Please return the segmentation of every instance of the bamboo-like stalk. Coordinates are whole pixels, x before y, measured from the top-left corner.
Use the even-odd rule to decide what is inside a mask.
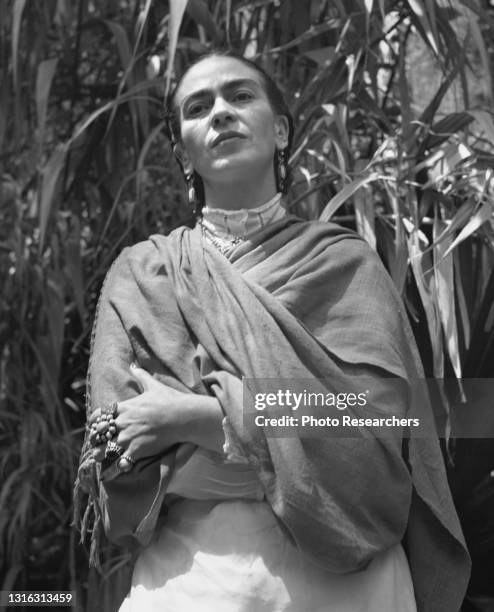
[[[471,89],[461,100],[482,100],[466,70],[468,62],[491,82],[490,53],[494,38],[492,13],[473,0],[465,7],[455,3],[457,14],[430,0],[400,3],[395,15],[385,3],[252,0],[196,0],[188,6],[175,0],[173,15],[166,14],[166,3],[126,1],[117,15],[103,0],[93,2],[93,13],[87,15],[87,3],[34,2],[0,2],[1,24],[0,153],[0,439],[0,528],[6,544],[0,564],[1,589],[27,589],[45,565],[46,588],[77,587],[88,610],[102,601],[112,610],[125,587],[126,559],[120,573],[106,580],[87,570],[84,550],[75,548],[67,510],[84,420],[84,383],[91,326],[98,290],[118,250],[155,232],[171,230],[187,216],[182,182],[159,124],[165,84],[162,76],[148,81],[143,70],[144,58],[153,53],[162,54],[172,76],[173,68],[187,64],[204,45],[227,41],[237,51],[255,48],[258,61],[267,64],[284,89],[296,118],[293,191],[287,205],[312,218],[319,217],[329,202],[332,219],[361,230],[378,251],[408,305],[426,365],[435,363],[436,374],[452,368],[466,376],[486,376],[494,359],[493,214],[494,122],[490,106],[445,108],[451,85]],[[418,53],[430,58],[426,65],[438,85],[417,93],[419,78],[412,59]],[[462,39],[461,11],[477,22],[471,41]],[[115,553],[108,549],[105,570],[110,573]],[[472,43],[480,49],[482,62],[476,62]],[[97,595],[82,591],[85,581]],[[57,567],[58,583],[47,567]],[[48,74],[51,83],[37,81]]]

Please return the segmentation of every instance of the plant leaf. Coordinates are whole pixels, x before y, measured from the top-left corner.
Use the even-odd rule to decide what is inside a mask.
[[[356,224],[358,233],[363,237],[374,250],[376,250],[375,215],[374,202],[367,189],[364,187],[357,190],[354,195],[354,203],[356,218]]]
[[[461,272],[459,250],[455,250],[452,254],[454,258],[454,266],[455,280],[456,294],[458,299],[459,315],[459,320],[462,326],[464,345],[467,351],[470,345],[471,331],[469,312],[466,300]]]
[[[457,211],[449,224],[446,225],[443,233],[433,239],[436,245],[445,238],[452,237],[455,233],[470,217],[475,208],[475,203],[474,198],[469,198]]]
[[[54,205],[55,191],[59,177],[65,163],[67,151],[66,145],[60,144],[55,149],[42,171],[42,185],[40,194],[39,213],[40,243],[40,251],[43,250],[47,225]]]
[[[221,34],[204,0],[188,0],[187,9],[186,7],[187,12],[197,24],[203,26],[206,32],[211,38],[216,45],[221,41]]]
[[[23,107],[21,103],[21,91],[19,75],[19,42],[22,17],[26,0],[15,0],[12,11],[12,64],[14,108],[14,136],[13,140],[16,146],[18,144],[23,122],[22,113]]]
[[[480,62],[482,65],[482,80],[484,85],[483,90],[487,98],[489,106],[492,106],[493,97],[492,96],[492,83],[491,68],[489,56],[489,52],[486,46],[482,32],[478,22],[477,15],[471,14],[468,22],[471,33],[479,54]]]
[[[494,141],[494,123],[491,114],[486,111],[478,110],[469,111],[469,113],[473,117],[485,134],[488,139],[492,144]]]
[[[145,158],[148,152],[148,151],[154,140],[160,133],[163,129],[165,123],[166,122],[162,121],[155,126],[146,139],[142,147],[138,158],[136,172],[136,200],[138,204],[140,200],[142,179],[142,171],[144,167]]]
[[[418,27],[422,30],[425,35],[425,39],[428,43],[436,55],[437,56],[439,55],[439,51],[436,40],[433,33],[430,22],[427,15],[426,8],[421,0],[406,0],[411,10],[412,17],[415,17],[414,21]]]
[[[168,54],[166,74],[165,96],[168,94],[170,86],[173,67],[179,32],[185,10],[189,0],[170,0],[170,14],[169,25],[168,48]]]
[[[48,322],[50,345],[50,358],[46,364],[46,371],[50,374],[51,380],[51,387],[56,390],[58,386],[64,335],[64,287],[63,278],[58,277],[58,274],[52,273],[47,278],[44,302],[46,306],[46,314]]]
[[[421,151],[425,151],[428,149],[433,149],[439,146],[453,134],[462,130],[474,120],[473,116],[468,112],[454,112],[444,117],[432,126],[429,134],[425,139],[421,147]]]
[[[132,52],[129,40],[126,32],[122,25],[114,21],[108,19],[104,19],[103,22],[110,31],[115,39],[122,67],[124,71],[129,70],[132,58]]]
[[[388,258],[388,265],[391,276],[401,296],[404,290],[408,266],[408,252],[405,228],[405,219],[400,209],[395,185],[387,182],[383,182],[395,220],[393,248],[388,248],[389,253]],[[413,231],[413,225],[410,230]],[[420,240],[420,234],[418,236]]]
[[[303,55],[313,60],[318,66],[322,67],[326,65],[332,61],[335,57],[335,46],[328,46],[320,48],[306,51],[304,51]]]
[[[9,103],[9,87],[5,80],[0,88],[0,151],[3,151],[3,145],[6,132]]]
[[[19,75],[18,63],[19,39],[22,16],[26,0],[15,0],[13,8],[12,31],[12,68],[14,88],[17,93],[19,80],[18,73]]]
[[[18,576],[24,568],[24,566],[20,564],[16,564],[11,567],[9,567],[1,584],[2,591],[9,591],[13,590]],[[4,513],[7,515],[7,512]]]
[[[138,82],[137,71],[137,66],[133,59],[134,56],[131,47],[126,31],[121,25],[111,20],[103,20],[103,21],[114,37],[116,42],[124,74],[122,81],[128,82],[130,89]],[[146,134],[148,129],[148,117],[146,104],[143,100],[135,99],[130,99],[129,104],[134,130],[137,131],[138,119],[144,134]]]
[[[120,98],[128,78],[130,77],[135,66],[135,60],[144,29],[152,2],[152,0],[146,0],[145,6],[139,13],[136,23],[135,29],[136,33],[133,50],[125,68],[124,73],[119,83],[116,99]],[[137,110],[140,114],[141,122],[145,134],[147,131],[147,112],[137,98],[132,100],[130,105],[136,141],[137,141],[137,123],[135,120],[136,109],[132,107],[136,104]],[[115,24],[109,26],[116,39],[119,50],[125,59],[127,55],[126,45],[125,41],[127,38],[125,30],[123,35],[119,25],[111,21],[106,23]],[[112,105],[107,127],[106,131],[107,135],[113,123],[117,109],[117,105]],[[131,88],[135,80],[130,82]]]
[[[404,140],[406,141],[410,140],[408,147],[411,152],[413,142],[412,135],[415,128],[412,122],[414,118],[411,106],[409,87],[409,83],[407,79],[405,62],[406,54],[403,40],[401,41],[398,59],[398,78],[399,96],[402,115],[402,131]]]
[[[432,99],[422,113],[419,119],[420,122],[426,124],[430,124],[440,105],[444,97],[454,80],[457,76],[461,66],[460,62],[457,61],[437,90]]]
[[[131,89],[138,81],[137,70],[137,66],[133,60],[133,55],[128,36],[124,28],[118,23],[109,19],[104,19],[103,21],[112,34],[117,44],[118,52],[124,73],[123,82],[127,80]],[[139,122],[144,135],[148,130],[148,125],[149,121],[145,101],[137,99],[134,100],[130,99],[129,104],[134,129],[137,129],[137,118],[139,118]]]
[[[86,318],[86,313],[84,297],[84,292],[83,269],[81,253],[81,234],[80,221],[77,215],[72,215],[70,223],[71,227],[71,232],[66,241],[65,246],[66,270],[72,285],[74,293],[75,301],[82,323]]]
[[[432,297],[436,292],[434,276],[431,272],[431,260],[428,252],[421,252],[418,235],[414,233],[409,237],[407,241],[410,257],[410,261],[412,269],[426,317],[433,356],[433,373],[436,378],[441,379],[444,377],[444,364],[443,341],[441,331],[441,325],[436,304]]]
[[[454,241],[450,245],[444,254],[444,258],[460,243],[471,235],[482,225],[491,218],[494,213],[494,201],[486,201],[473,216]]]
[[[230,30],[231,16],[232,4],[232,0],[226,0],[226,16],[225,20],[226,26],[226,38],[228,47],[232,46],[231,45],[231,37]]]
[[[112,100],[90,114],[74,132],[67,145],[74,143],[91,124],[99,117],[105,113],[117,108],[121,104],[127,102],[133,98],[137,99],[137,94],[146,90],[155,88],[158,81],[158,79],[151,79],[153,80],[138,83],[131,89]],[[144,99],[157,103],[156,99],[148,96]]]
[[[153,2],[153,0],[146,0],[145,5],[140,12],[137,19],[136,26],[136,34],[134,47],[133,54],[135,56],[140,43],[149,14],[150,9]],[[175,0],[171,0],[172,4]]]
[[[313,25],[301,34],[292,38],[287,42],[285,44],[267,49],[266,52],[270,54],[279,53],[294,47],[298,47],[303,44],[319,36],[323,33],[332,30],[339,31],[341,24],[341,19],[327,19],[323,24]],[[344,36],[342,31],[339,32],[340,37]]]
[[[38,119],[39,138],[40,146],[43,143],[49,95],[52,82],[58,62],[58,58],[51,58],[41,62],[38,68],[36,83],[36,103]]]
[[[436,288],[436,300],[444,334],[446,348],[452,365],[457,378],[461,378],[462,371],[459,352],[458,331],[456,318],[454,272],[453,267],[453,258],[451,253],[444,258],[444,254],[452,242],[452,235],[438,243],[433,243],[434,259],[434,272]],[[433,235],[434,239],[443,233],[447,226],[445,222],[440,219],[437,210],[436,213],[433,228]]]
[[[328,202],[320,216],[320,221],[328,221],[340,206],[346,202],[357,190],[371,182],[377,180],[378,176],[377,172],[372,172],[355,180],[346,186]]]
[[[373,0],[364,0],[364,5],[367,13],[369,16],[372,12],[373,6]]]

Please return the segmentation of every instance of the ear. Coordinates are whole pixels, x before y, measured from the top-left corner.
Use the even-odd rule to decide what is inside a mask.
[[[177,158],[182,166],[185,173],[187,174],[193,172],[193,168],[191,162],[187,153],[181,142],[177,142],[173,147],[174,154]]]
[[[288,118],[284,115],[278,115],[275,120],[275,139],[277,148],[280,150],[284,149],[288,144],[289,129],[289,125]]]

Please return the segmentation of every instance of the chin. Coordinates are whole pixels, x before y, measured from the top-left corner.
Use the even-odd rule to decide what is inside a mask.
[[[226,172],[235,172],[246,171],[249,165],[246,160],[238,157],[229,156],[229,157],[220,158],[214,161],[207,174],[213,180],[218,179],[220,175]]]
[[[251,155],[233,154],[231,155],[218,158],[211,164],[210,171],[211,177],[218,172],[230,170],[235,171],[241,170],[246,173],[250,173],[257,174],[262,168],[270,168],[272,164],[272,158],[264,160],[259,154]]]

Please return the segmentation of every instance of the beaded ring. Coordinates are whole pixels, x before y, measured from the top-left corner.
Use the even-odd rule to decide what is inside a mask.
[[[93,447],[110,441],[117,433],[117,429],[114,418],[115,418],[117,410],[117,402],[112,402],[110,405],[104,408],[100,408],[100,414],[92,424],[89,431],[89,442]]]
[[[122,455],[124,451],[123,447],[112,441],[108,441],[106,446],[105,453],[105,459],[108,460],[113,461]]]
[[[131,471],[135,465],[135,460],[128,453],[121,456],[117,463],[118,470],[122,473],[127,473]]]

